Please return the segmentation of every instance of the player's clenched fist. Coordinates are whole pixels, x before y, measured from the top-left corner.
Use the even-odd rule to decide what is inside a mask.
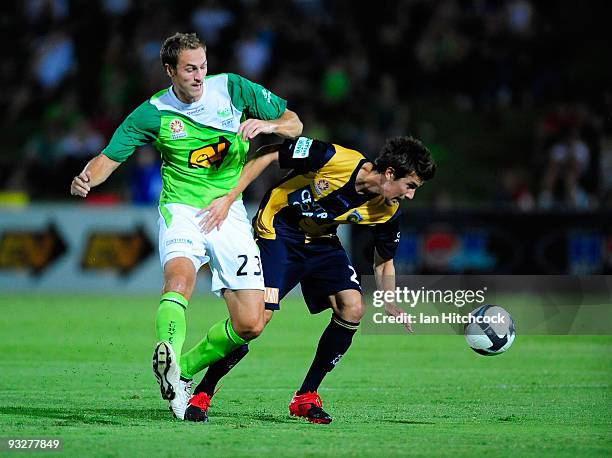
[[[83,171],[79,175],[74,177],[70,189],[71,195],[77,195],[82,197],[86,197],[91,188],[89,184],[91,177],[91,171]]]

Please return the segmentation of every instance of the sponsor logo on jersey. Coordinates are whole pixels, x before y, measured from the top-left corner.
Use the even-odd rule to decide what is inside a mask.
[[[218,142],[204,146],[195,150],[190,151],[188,161],[189,168],[211,168],[213,165],[217,170],[224,160],[231,145],[230,141],[223,137],[219,137]]]
[[[319,203],[315,201],[310,190],[310,186],[308,186],[295,190],[287,195],[288,205],[299,207],[302,216],[307,217],[328,218],[328,212]]]
[[[336,200],[340,202],[344,207],[349,208],[350,206],[350,201],[345,198],[345,197],[341,195],[337,195],[336,198]]]
[[[301,158],[305,158],[309,156],[309,151],[312,144],[314,140],[304,137],[299,137],[295,144],[292,157],[297,159]]]
[[[175,118],[170,122],[169,127],[171,131],[171,136],[172,140],[174,140],[186,137],[187,135],[184,124],[180,119]]]
[[[266,101],[267,103],[271,103],[271,92],[268,90],[264,88],[262,88],[262,93],[263,97]]]
[[[184,238],[176,238],[174,239],[166,240],[165,245],[168,246],[175,244],[184,244],[193,245],[193,244],[192,240]]]
[[[317,195],[320,195],[329,189],[330,185],[330,184],[327,180],[323,179],[318,179],[314,184],[314,188]]]
[[[206,107],[204,106],[202,106],[186,112],[187,115],[192,116],[203,113],[205,110],[206,112]]]
[[[347,217],[347,221],[351,222],[352,223],[357,223],[363,220],[363,216],[356,210],[352,211]]]

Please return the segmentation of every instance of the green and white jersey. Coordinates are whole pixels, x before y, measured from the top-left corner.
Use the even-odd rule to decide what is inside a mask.
[[[200,208],[206,207],[212,200],[223,195],[236,186],[248,152],[249,142],[243,140],[236,135],[240,123],[247,118],[270,120],[279,118],[285,110],[287,102],[261,86],[235,74],[220,74],[206,77],[202,96],[200,100],[191,104],[184,103],[177,98],[172,87],[160,91],[133,111],[116,130],[108,145],[102,152],[113,161],[122,162],[132,155],[136,148],[145,144],[151,144],[160,152],[162,160],[161,172],[163,184],[160,200],[160,207],[168,203],[181,203]]]

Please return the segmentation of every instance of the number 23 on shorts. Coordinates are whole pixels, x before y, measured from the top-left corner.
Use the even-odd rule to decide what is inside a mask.
[[[249,256],[243,254],[238,256],[240,261],[240,265],[236,273],[237,276],[245,276],[250,274],[253,275],[258,276],[262,274],[261,260],[259,255],[251,256],[255,260],[256,266],[254,270],[250,270],[254,261],[249,262]]]

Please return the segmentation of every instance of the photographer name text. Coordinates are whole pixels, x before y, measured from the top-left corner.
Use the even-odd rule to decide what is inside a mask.
[[[416,314],[404,313],[394,316],[381,312],[373,313],[373,321],[377,324],[393,324],[397,323],[404,324],[408,323],[413,324],[469,324],[473,323],[484,324],[504,324],[506,317],[502,314],[484,316],[464,315],[457,313],[442,313],[439,315],[430,315],[422,313]]]

